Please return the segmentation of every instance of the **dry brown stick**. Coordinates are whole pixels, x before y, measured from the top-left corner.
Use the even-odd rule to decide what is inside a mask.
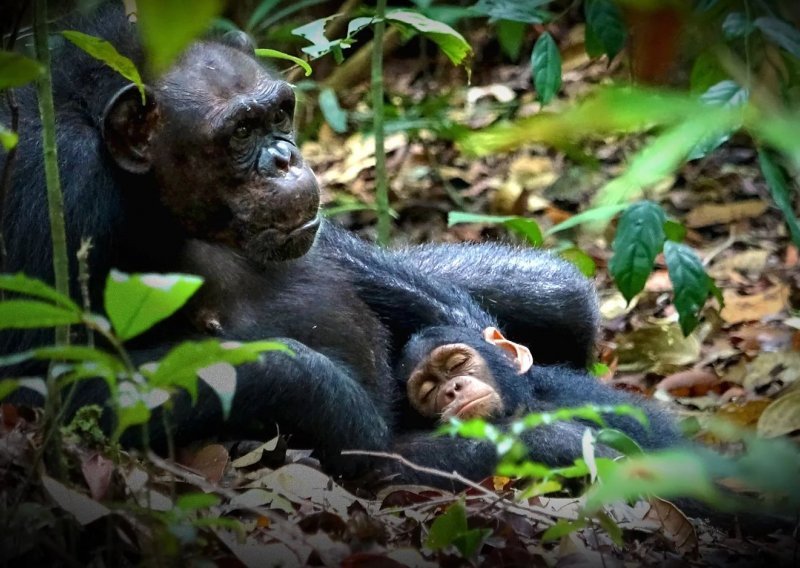
[[[344,450],[341,455],[361,455],[394,460],[414,470],[460,483],[479,492],[482,498],[486,499],[495,504],[499,504],[511,512],[515,509],[531,516],[537,520],[549,525],[555,524],[551,516],[559,517],[559,515],[549,515],[516,502],[512,502],[487,489],[456,472],[446,472],[413,463],[401,455],[392,453],[352,450]]]

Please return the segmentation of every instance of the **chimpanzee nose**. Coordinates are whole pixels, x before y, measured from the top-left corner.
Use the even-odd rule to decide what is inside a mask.
[[[268,175],[275,175],[288,170],[291,164],[292,156],[292,148],[291,144],[283,140],[279,140],[265,149],[261,154],[259,158],[259,170]]]
[[[463,387],[461,381],[457,379],[449,381],[445,389],[445,396],[449,402],[456,398],[457,394]]]

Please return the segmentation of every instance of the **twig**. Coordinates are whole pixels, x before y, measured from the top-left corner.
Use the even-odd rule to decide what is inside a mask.
[[[710,265],[714,258],[737,242],[739,238],[735,233],[735,228],[731,227],[730,233],[727,239],[721,244],[709,252],[702,261],[703,266],[706,267]]]
[[[506,499],[461,475],[455,471],[451,472],[446,472],[413,463],[401,455],[391,453],[355,450],[343,450],[341,455],[360,455],[394,460],[413,470],[450,480],[464,485],[480,493],[481,497],[510,511],[515,509],[528,515],[543,523],[550,525],[555,524],[551,516],[560,517],[556,515],[548,515],[537,510],[515,502],[511,502]]]

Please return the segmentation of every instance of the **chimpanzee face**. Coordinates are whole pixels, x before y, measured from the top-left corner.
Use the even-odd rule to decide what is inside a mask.
[[[198,43],[191,47],[173,68],[148,91],[147,101],[143,106],[135,87],[119,93],[109,104],[104,121],[104,135],[107,145],[118,165],[132,173],[153,174],[162,201],[190,236],[231,246],[256,263],[294,258],[303,255],[312,245],[319,223],[319,187],[314,175],[304,162],[295,143],[293,124],[295,100],[291,86],[272,75],[245,51],[218,43]]]

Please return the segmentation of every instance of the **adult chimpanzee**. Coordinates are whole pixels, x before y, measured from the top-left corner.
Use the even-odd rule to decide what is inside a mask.
[[[267,437],[276,425],[317,449],[326,467],[338,470],[340,449],[391,449],[394,437],[394,388],[389,361],[417,330],[439,324],[478,329],[505,325],[532,349],[537,361],[584,365],[591,351],[597,319],[593,287],[569,265],[539,252],[492,245],[422,247],[396,252],[382,251],[319,219],[318,183],[296,148],[292,125],[294,97],[291,87],[257,62],[248,43],[239,37],[229,41],[201,41],[191,46],[166,74],[149,79],[146,102],[120,75],[65,42],[54,42],[53,62],[59,160],[65,202],[69,249],[73,260],[81,237],[93,237],[90,289],[94,306],[100,306],[103,283],[112,266],[127,271],[179,271],[203,275],[206,284],[186,308],[131,345],[133,360],[144,362],[182,340],[210,335],[238,339],[283,338],[296,355],[267,354],[260,363],[240,367],[231,418],[224,422],[217,398],[203,385],[195,408],[183,393],[175,397],[173,434],[177,443],[212,436]],[[2,221],[7,252],[6,269],[52,280],[51,259],[38,114],[33,89],[18,90],[21,139]],[[92,18],[66,22],[62,27],[104,37],[145,70],[134,27],[125,18],[119,3],[111,3]],[[411,459],[458,469],[492,454],[488,445],[417,437],[399,446]],[[569,461],[579,453],[581,431],[564,425],[530,438],[533,451]],[[2,333],[1,353],[15,352],[49,340],[47,333]],[[103,398],[102,385],[92,385],[79,392],[78,403]],[[553,370],[569,400],[571,374],[559,368]],[[154,444],[165,439],[158,419],[149,430]]]

